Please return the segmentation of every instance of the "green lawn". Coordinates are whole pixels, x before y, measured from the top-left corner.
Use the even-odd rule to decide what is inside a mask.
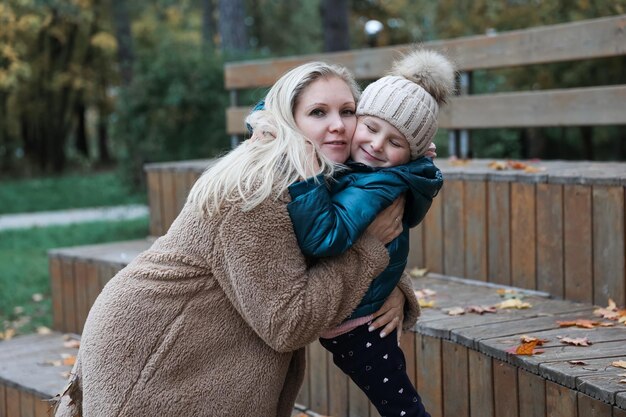
[[[148,218],[114,222],[98,222],[22,230],[0,231],[0,332],[10,328],[17,328],[18,333],[28,333],[33,331],[39,326],[51,327],[51,304],[47,253],[48,249],[142,238],[148,236]],[[34,294],[42,294],[44,298],[40,301],[32,300]]]
[[[33,212],[66,209],[145,203],[146,199],[144,191],[133,191],[117,172],[111,171],[107,172],[88,174],[76,174],[45,178],[20,180],[0,181],[0,214]]]

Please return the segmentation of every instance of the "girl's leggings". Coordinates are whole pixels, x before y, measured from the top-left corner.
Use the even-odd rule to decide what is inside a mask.
[[[410,381],[406,372],[406,365],[404,355],[397,343],[397,336],[396,331],[384,338],[379,337],[379,331],[369,332],[367,324],[358,327],[351,331],[331,339],[320,339],[322,346],[333,354],[333,361],[345,374],[349,376],[366,395],[379,412],[382,417],[430,417],[423,405],[420,397]]]

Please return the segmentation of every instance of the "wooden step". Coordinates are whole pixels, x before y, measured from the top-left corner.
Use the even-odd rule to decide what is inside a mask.
[[[68,341],[79,341],[79,335],[65,335],[59,332],[53,332],[46,335],[32,335],[20,336],[14,339],[0,342],[0,417],[51,417],[51,409],[48,400],[63,390],[67,382],[67,376],[71,370],[72,366],[63,364],[63,360],[71,361],[76,355],[79,349],[65,346]],[[305,406],[297,404],[292,413],[292,417],[321,417],[316,413],[308,410]]]
[[[15,417],[43,417],[48,416],[49,406],[48,400],[63,389],[72,366],[63,364],[63,360],[71,361],[76,356],[77,348],[63,346],[68,340],[62,333],[54,332],[46,335],[31,335],[21,336],[11,340],[0,342],[0,416]]]
[[[622,305],[626,303],[626,227],[625,210],[626,162],[596,162],[546,161],[527,163],[541,170],[533,173],[512,169],[504,162],[502,171],[490,167],[491,160],[470,160],[466,162],[453,162],[443,159],[435,159],[445,176],[444,186],[421,225],[411,231],[411,249],[409,265],[426,267],[432,272],[548,292],[554,296],[575,301],[602,304],[610,297]],[[159,236],[165,233],[179,212],[193,183],[210,164],[211,159],[185,162],[150,164],[145,167],[148,181],[152,236]]]
[[[81,333],[85,321],[90,308],[103,287],[117,272],[128,264],[132,259],[151,245],[153,238],[146,239],[86,246],[54,249],[48,252],[49,260],[49,271],[52,294],[53,326],[54,330],[71,333]]]
[[[415,288],[435,291],[435,295],[424,301],[434,301],[434,308],[424,308],[421,319],[413,330],[404,334],[402,345],[407,361],[407,369],[432,417],[453,416],[457,417],[548,416],[573,417],[603,416],[626,417],[626,384],[620,382],[625,369],[611,366],[612,362],[626,359],[626,326],[614,321],[615,326],[590,329],[572,327],[562,328],[555,322],[582,319],[599,320],[592,305],[552,299],[541,293],[517,290],[532,307],[525,309],[499,310],[494,314],[467,313],[457,316],[446,314],[449,308],[496,304],[505,300],[495,291],[505,287],[481,284],[475,281],[430,274],[426,277],[413,280]],[[308,348],[309,364],[304,388],[300,394],[299,401],[320,413],[339,417],[364,414],[371,408],[366,399],[332,363],[332,357],[316,342]],[[521,356],[508,353],[507,349],[517,346],[523,334],[549,340],[542,348],[544,353],[531,356]],[[593,344],[588,347],[565,345],[558,336],[576,338],[587,337]],[[569,361],[583,361],[585,365],[575,365]]]

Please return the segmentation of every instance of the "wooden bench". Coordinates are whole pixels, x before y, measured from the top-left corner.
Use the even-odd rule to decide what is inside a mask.
[[[463,81],[463,93],[467,93],[467,80],[473,70],[495,69],[626,55],[626,15],[617,16],[502,33],[429,42],[424,43],[424,47],[444,51],[457,62]],[[440,115],[440,127],[451,131],[484,128],[615,125],[626,124],[626,84],[564,89],[461,96],[453,98]],[[246,133],[243,121],[250,110],[249,106],[238,106],[239,90],[268,88],[286,71],[305,62],[317,60],[340,64],[351,70],[357,79],[365,81],[382,77],[389,69],[391,62],[402,53],[412,50],[412,44],[341,52],[225,64],[225,86],[231,93],[231,106],[227,112],[227,130],[235,143],[239,135]],[[468,152],[467,135],[461,135],[461,149]]]

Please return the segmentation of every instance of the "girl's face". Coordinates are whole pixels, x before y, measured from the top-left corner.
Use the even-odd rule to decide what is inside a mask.
[[[356,104],[350,88],[344,81],[337,77],[319,78],[307,86],[301,93],[294,110],[294,118],[297,125],[304,135],[316,144],[325,156],[336,163],[343,163],[349,158],[351,139],[356,129],[356,118],[355,114]]]
[[[409,143],[401,132],[395,127],[384,120],[377,117],[367,116],[361,116],[359,118],[355,134],[352,141],[351,150],[351,155],[353,160],[373,167],[387,167],[400,165],[409,162],[410,158],[410,150]]]

